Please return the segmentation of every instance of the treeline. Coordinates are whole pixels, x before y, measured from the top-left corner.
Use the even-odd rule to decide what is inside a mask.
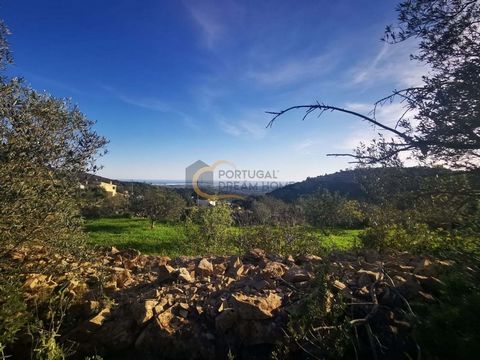
[[[138,216],[149,218],[153,227],[155,222],[202,223],[201,216],[208,218],[210,222],[245,228],[255,228],[264,227],[264,232],[281,228],[285,231],[304,229],[319,229],[325,235],[347,229],[365,229],[359,237],[363,245],[379,249],[419,250],[424,249],[458,249],[476,251],[480,217],[478,196],[480,180],[477,173],[418,168],[379,168],[357,171],[354,181],[355,187],[365,194],[359,199],[353,199],[347,194],[332,192],[322,187],[311,193],[288,202],[271,196],[260,196],[224,203],[221,210],[210,208],[198,209],[195,203],[196,195],[189,190],[181,190],[142,184],[137,185],[129,195],[110,197],[98,189],[92,189],[83,194],[86,203],[82,211],[85,216]],[[263,234],[256,234],[260,239]]]

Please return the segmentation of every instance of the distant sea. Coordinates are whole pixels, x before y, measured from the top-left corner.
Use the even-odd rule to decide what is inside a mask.
[[[185,187],[187,184],[185,180],[172,180],[166,179],[167,180],[162,179],[158,180],[147,179],[149,180],[143,179],[119,179],[120,181],[129,182],[135,182],[144,183],[152,185],[169,186],[181,187]]]
[[[255,194],[263,194],[292,183],[292,181],[280,181],[276,182],[260,181],[254,181],[250,182],[246,181],[228,182],[221,182],[215,181],[213,184],[213,188],[222,192],[226,192]],[[192,188],[192,183],[184,180],[158,179],[123,179],[120,181],[131,182],[136,182],[149,184],[151,185],[164,186],[176,188]],[[212,188],[212,184],[206,184],[199,183],[198,185],[204,188]],[[201,186],[205,185],[205,187]]]

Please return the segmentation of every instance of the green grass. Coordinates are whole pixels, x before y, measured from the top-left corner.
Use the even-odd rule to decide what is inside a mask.
[[[134,218],[102,218],[100,219],[87,220],[85,227],[88,237],[89,244],[109,247],[114,246],[118,248],[131,248],[136,249],[146,254],[165,255],[173,257],[185,254],[184,244],[185,236],[183,224],[169,224],[157,223],[152,230],[150,226],[150,222],[146,219]],[[360,230],[342,230],[326,236],[319,230],[313,230],[325,248],[346,250],[352,247]],[[233,228],[232,233],[242,231],[241,228]]]
[[[102,219],[87,220],[85,228],[88,235],[89,243],[93,245],[108,246],[114,246],[118,248],[132,248],[143,252],[141,253],[174,256],[182,254],[182,241],[185,237],[182,224],[170,224],[156,223],[152,230],[150,226],[150,222],[146,219],[131,218],[100,218]]]

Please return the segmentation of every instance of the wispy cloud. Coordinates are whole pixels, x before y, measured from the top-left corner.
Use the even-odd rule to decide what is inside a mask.
[[[232,0],[212,1],[200,1],[186,0],[183,2],[191,17],[199,28],[200,28],[203,40],[207,48],[212,49],[216,46],[219,41],[225,37],[228,28],[229,20],[232,20],[232,16],[238,16],[241,12],[240,6]]]
[[[331,69],[334,65],[333,57],[328,54],[324,54],[308,58],[298,59],[292,59],[274,66],[260,70],[258,69],[250,69],[247,73],[248,77],[259,83],[269,85],[279,85],[290,84],[294,82],[299,82],[309,78],[313,80],[320,75],[325,73]]]
[[[413,41],[408,42],[392,45],[384,43],[373,59],[363,61],[352,69],[349,75],[351,79],[351,85],[360,85],[367,86],[378,85],[379,82],[385,81],[392,82],[397,86],[406,87],[421,85],[422,75],[427,74],[428,68],[422,64],[410,59],[410,55],[418,45]]]
[[[293,150],[298,153],[305,154],[311,154],[312,152],[312,148],[319,144],[321,142],[318,140],[316,140],[309,138],[306,139],[301,141],[297,143],[293,144]]]
[[[150,110],[162,112],[176,112],[171,106],[164,102],[158,99],[152,98],[133,98],[119,93],[118,97],[120,100],[128,104]]]
[[[238,121],[227,121],[223,119],[219,120],[216,120],[221,130],[230,135],[241,138],[245,139],[249,139],[258,140],[263,139],[266,135],[266,130],[264,122],[256,122],[252,120],[246,119]]]
[[[387,103],[382,106],[378,106],[375,113],[375,119],[385,125],[390,126],[395,126],[400,117],[405,113],[405,105],[401,103]],[[372,104],[364,103],[346,103],[345,108],[367,115],[373,116],[372,112],[374,107]]]
[[[185,125],[190,128],[194,129],[198,129],[200,128],[196,121],[191,117],[187,114],[182,111],[177,110],[177,109],[161,99],[145,97],[133,97],[119,92],[110,86],[104,85],[100,85],[103,89],[107,91],[113,95],[118,99],[123,102],[130,105],[157,112],[168,113],[174,114],[180,117]]]

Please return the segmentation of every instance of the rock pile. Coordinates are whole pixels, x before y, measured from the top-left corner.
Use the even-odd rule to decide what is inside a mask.
[[[345,305],[349,321],[362,334],[362,327],[369,326],[382,341],[377,353],[386,358],[406,352],[415,353],[408,335],[412,329],[407,316],[411,299],[428,303],[437,301],[435,289],[442,285],[441,275],[450,269],[454,262],[414,256],[408,253],[380,254],[370,251],[331,254],[325,259],[313,255],[296,257],[268,254],[257,248],[242,256],[221,256],[171,259],[167,257],[145,255],[133,250],[118,250],[113,248],[96,260],[79,264],[76,271],[54,277],[32,272],[26,276],[23,289],[31,301],[45,296],[59,284],[67,282],[69,291],[76,296],[81,294],[84,303],[78,317],[83,320],[60,339],[77,342],[79,356],[97,354],[112,358],[196,358],[201,359],[224,358],[230,350],[238,359],[267,358],[274,345],[282,339],[289,315],[302,299],[313,291],[319,267],[325,272],[329,283],[325,311],[330,311],[331,299],[340,296]],[[93,294],[100,284],[109,300],[104,302]],[[25,254],[19,253],[14,261],[25,261]],[[36,252],[35,262],[42,261],[42,252]],[[108,275],[103,279],[100,273]]]
[[[450,267],[452,263],[418,258],[406,253],[389,256],[370,252],[358,254],[333,254],[324,260],[316,256],[286,257],[266,254],[258,248],[243,256],[170,259],[166,257],[147,256],[131,250],[119,251],[114,248],[103,258],[103,264],[113,269],[105,287],[113,301],[69,333],[65,338],[78,342],[80,352],[86,354],[108,354],[117,358],[131,354],[141,354],[142,358],[161,354],[162,358],[224,358],[230,350],[241,358],[260,358],[271,350],[273,345],[282,338],[289,312],[299,300],[311,291],[317,265],[328,265],[328,277],[331,281],[331,292],[341,294],[347,305],[352,326],[359,326],[369,323],[382,333],[383,346],[398,352],[397,346],[409,347],[408,341],[398,341],[404,333],[406,337],[411,328],[404,315],[412,296],[427,302],[437,301],[431,291],[441,282],[436,276]]]

